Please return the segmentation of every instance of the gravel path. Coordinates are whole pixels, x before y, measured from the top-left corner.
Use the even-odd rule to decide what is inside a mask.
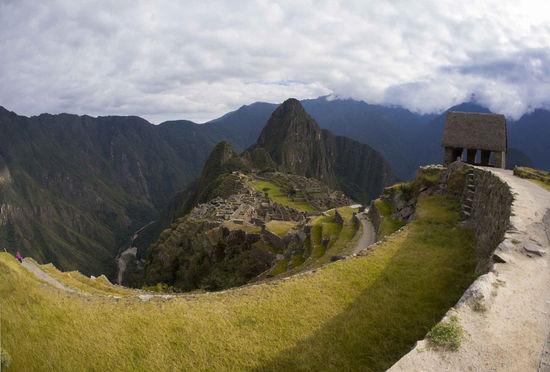
[[[460,349],[455,352],[434,351],[428,347],[426,341],[420,341],[415,348],[392,367],[391,371],[547,371],[543,356],[550,325],[550,192],[530,181],[513,176],[511,171],[496,169],[487,169],[508,183],[515,196],[510,221],[512,226],[506,234],[505,240],[500,246],[504,248],[501,252],[507,263],[495,264],[494,273],[486,275],[489,290],[487,311],[475,311],[467,305],[459,306],[455,312],[466,332],[466,336]],[[542,256],[528,252],[525,247],[538,249]]]
[[[25,258],[22,263],[22,266],[26,268],[30,272],[34,274],[37,278],[55,287],[64,291],[71,292],[76,292],[75,290],[66,286],[53,277],[46,273],[35,264],[31,259]]]
[[[357,242],[352,254],[357,254],[364,250],[376,242],[376,233],[373,225],[367,216],[365,212],[357,214],[357,215],[362,225],[362,234]]]

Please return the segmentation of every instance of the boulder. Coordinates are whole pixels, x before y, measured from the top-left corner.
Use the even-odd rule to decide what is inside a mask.
[[[346,259],[346,256],[338,255],[334,255],[336,256],[332,256],[330,260],[332,261],[330,262],[333,262]]]
[[[523,247],[524,251],[528,253],[529,254],[533,254],[538,256],[542,256],[546,254],[546,250],[545,250],[541,247],[535,244],[529,243],[525,243]]]

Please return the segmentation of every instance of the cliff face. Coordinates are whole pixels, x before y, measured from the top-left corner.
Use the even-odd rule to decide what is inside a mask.
[[[341,189],[357,201],[366,202],[380,194],[385,186],[393,183],[397,180],[389,165],[378,152],[366,145],[345,137],[336,136],[328,131],[321,129],[318,125],[307,113],[296,99],[288,99],[275,110],[259,137],[258,142],[245,153],[256,168],[275,166],[280,171],[304,176],[317,179],[332,187]]]
[[[275,110],[259,137],[257,143],[239,156],[227,142],[218,143],[206,162],[200,177],[182,196],[172,214],[157,231],[159,238],[150,248],[145,268],[145,281],[151,284],[162,282],[187,290],[197,288],[217,289],[243,284],[270,268],[277,255],[281,256],[290,245],[288,251],[303,257],[309,229],[295,225],[305,223],[305,216],[293,208],[307,207],[307,211],[317,213],[332,206],[348,205],[352,202],[340,192],[331,189],[341,189],[357,200],[366,201],[379,194],[385,185],[396,180],[390,168],[381,156],[367,145],[323,131],[295,99],[289,99]],[[266,231],[266,225],[272,219],[289,223],[302,231],[287,243]],[[250,184],[260,184],[260,190],[252,190]]]
[[[322,131],[315,121],[306,113],[298,100],[294,99],[288,99],[275,110],[261,133],[255,146],[264,149],[278,166],[280,170],[289,173],[301,175],[311,178],[315,178],[331,186],[336,186],[336,179],[333,167],[333,163],[328,157]]]
[[[10,179],[0,185],[0,246],[12,252],[18,250],[43,262],[51,262],[65,270],[77,269],[87,274],[114,273],[114,259],[119,249],[125,245],[132,233],[155,218],[178,189],[193,179],[197,162],[201,165],[202,159],[176,151],[157,127],[138,117],[92,117],[63,114],[26,117],[0,109],[0,166]]]

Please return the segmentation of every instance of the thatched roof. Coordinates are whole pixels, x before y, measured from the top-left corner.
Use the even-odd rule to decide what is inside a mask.
[[[507,145],[507,137],[506,120],[503,115],[495,114],[477,113],[455,112],[448,112],[442,140],[443,146],[495,151],[506,151]]]

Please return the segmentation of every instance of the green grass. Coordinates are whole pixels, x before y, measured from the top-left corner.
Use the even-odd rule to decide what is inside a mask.
[[[249,234],[256,234],[260,233],[261,229],[259,226],[254,225],[247,223],[240,224],[230,220],[231,221],[225,221],[223,225],[226,227],[230,230],[240,230],[244,231]]]
[[[288,259],[282,259],[278,261],[277,261],[274,267],[271,269],[270,273],[273,277],[274,276],[284,273],[287,269],[287,268],[289,261]]]
[[[547,190],[550,191],[550,173],[545,171],[527,167],[514,167],[514,175],[531,180]]]
[[[403,226],[405,225],[405,223],[396,219],[391,216],[392,212],[391,205],[386,201],[381,199],[377,199],[373,202],[375,207],[379,212],[381,216],[381,221],[378,234],[379,234],[379,238],[382,238],[393,233]]]
[[[63,292],[40,282],[30,274],[9,254],[0,253],[0,299],[2,306],[2,345],[11,357],[11,371],[51,370],[62,371],[88,370],[92,371],[211,370],[346,370],[383,371],[403,355],[437,323],[471,283],[475,266],[473,233],[460,227],[456,203],[442,197],[420,199],[419,217],[400,232],[389,237],[367,256],[333,263],[307,275],[215,293],[188,295],[167,301],[153,300],[146,302],[126,297],[117,300],[103,296],[81,296]]]
[[[266,224],[266,228],[271,232],[281,237],[285,236],[288,232],[290,230],[296,226],[297,222],[293,221],[289,221],[271,220]]]
[[[322,243],[324,226],[326,224],[331,224],[332,218],[328,216],[319,216],[314,219],[311,224],[311,240],[312,248],[311,257],[315,259],[319,258],[325,254],[325,248]]]
[[[262,192],[266,192],[269,199],[278,204],[288,206],[303,212],[310,212],[315,210],[310,204],[304,201],[294,201],[275,183],[263,180],[255,180],[250,182],[250,185],[256,190]]]
[[[342,207],[337,209],[344,219],[344,224],[338,224],[333,222],[334,210],[327,211],[327,215],[318,216],[311,221],[311,240],[307,242],[308,248],[304,254],[297,258],[288,265],[289,273],[293,274],[302,271],[319,267],[329,262],[333,256],[340,255],[346,255],[352,253],[354,240],[356,237],[357,229],[352,220],[353,212],[357,210],[349,207]],[[329,241],[326,247],[321,243],[325,239]]]
[[[459,349],[464,335],[464,331],[456,316],[451,316],[449,320],[441,322],[434,326],[427,335],[427,338],[431,346],[438,349],[449,350],[455,351]]]

